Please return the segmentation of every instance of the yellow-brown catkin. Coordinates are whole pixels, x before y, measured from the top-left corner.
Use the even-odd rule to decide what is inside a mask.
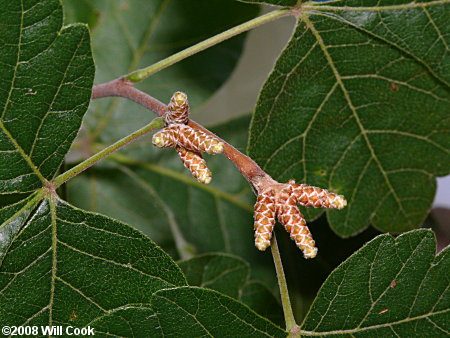
[[[255,244],[256,248],[262,251],[266,250],[270,245],[270,241],[272,237],[273,230],[275,223],[275,216],[276,208],[273,189],[269,188],[258,194],[257,200],[254,207],[254,216]]]
[[[316,257],[317,253],[316,243],[312,237],[311,233],[302,214],[298,208],[294,197],[291,195],[283,206],[278,214],[278,219],[284,226],[287,232],[289,232],[291,238],[297,246],[302,251],[305,258],[312,258]]]
[[[333,193],[328,191],[328,190],[315,187],[304,184],[291,184],[293,189],[293,195],[295,196],[297,203],[303,206],[308,207],[323,208],[338,209],[342,209],[347,205],[347,201],[345,200],[344,196]]]
[[[291,238],[296,244],[299,249],[302,250],[304,257],[308,259],[313,258],[317,255],[318,250],[315,246],[315,241],[314,241],[304,218],[296,204],[295,196],[292,193],[292,187],[282,189],[277,205],[278,221],[283,224],[285,228],[289,233]]]
[[[200,130],[192,128],[183,124],[172,124],[153,135],[153,144],[161,148],[174,147],[181,147],[194,152],[201,153],[205,152],[209,154],[217,154],[223,152],[223,143],[216,138],[205,133]]]
[[[190,151],[184,148],[177,147],[177,151],[181,160],[184,164],[186,168],[190,170],[193,176],[201,183],[205,184],[209,184],[212,179],[211,171],[207,168],[205,160],[202,158],[201,154]]]
[[[164,116],[166,125],[175,124],[187,124],[189,117],[189,105],[187,97],[185,93],[177,91],[172,96],[170,101],[168,105],[168,112]]]

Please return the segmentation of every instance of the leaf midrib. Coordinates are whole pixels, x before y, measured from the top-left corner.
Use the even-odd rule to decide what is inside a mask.
[[[359,333],[364,331],[373,330],[386,327],[390,327],[404,323],[410,322],[421,319],[427,318],[432,316],[446,313],[450,311],[450,309],[446,309],[438,311],[428,313],[413,317],[409,317],[393,322],[364,327],[346,330],[321,331],[314,331],[300,330],[299,333],[310,336],[320,336],[338,334],[344,334]]]
[[[378,12],[385,11],[400,10],[414,8],[421,8],[450,3],[450,0],[435,0],[437,1],[432,1],[424,3],[409,3],[402,5],[377,6],[366,6],[354,7],[345,5],[341,7],[339,6],[335,6],[323,5],[319,3],[315,5],[305,5],[301,8],[307,11],[308,10],[316,10],[318,9],[334,11],[367,11]]]
[[[375,152],[373,147],[367,135],[367,131],[361,121],[358,113],[342,80],[341,76],[334,63],[334,61],[329,52],[327,47],[320,34],[316,29],[314,25],[306,15],[302,14],[301,18],[309,28],[316,39],[326,59],[328,64],[331,69],[338,84],[342,91],[347,104],[351,111],[360,130],[360,135],[362,135],[373,159],[377,165],[391,193],[399,207],[400,210],[405,217],[405,220],[409,226],[412,226],[411,222],[406,212],[403,207],[401,200],[398,196],[378,157]]]
[[[46,184],[46,180],[31,160],[31,159],[25,152],[8,130],[6,128],[3,123],[4,114],[7,110],[9,106],[13,90],[15,86],[19,64],[22,43],[23,33],[24,16],[24,12],[23,0],[21,0],[21,16],[19,38],[18,46],[17,50],[16,63],[13,74],[13,78],[4,109],[1,115],[0,122],[0,127],[3,132],[7,135],[8,139],[12,142],[14,146],[27,163],[32,170],[44,185]]]
[[[335,20],[341,23],[344,23],[368,35],[389,45],[407,55],[418,62],[422,66],[427,69],[430,75],[437,81],[441,83],[447,87],[449,87],[449,83],[444,79],[439,76],[426,62],[406,49],[387,39],[354,23],[343,18],[336,14],[330,15],[330,13],[325,11],[321,11],[317,9],[308,13],[310,14],[321,15],[333,20]],[[331,8],[318,7],[318,8],[332,11],[335,8]],[[450,0],[443,3],[450,3]],[[354,9],[359,8],[363,8],[361,7],[354,7]],[[441,1],[437,1],[439,5]],[[448,51],[448,47],[446,46],[446,47]],[[308,14],[307,12],[305,16]]]

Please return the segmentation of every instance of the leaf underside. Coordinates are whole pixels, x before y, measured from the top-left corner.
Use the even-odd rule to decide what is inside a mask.
[[[53,179],[77,133],[88,105],[94,74],[89,32],[84,25],[62,26],[62,9],[58,0],[30,0],[12,1],[0,0],[0,27],[3,35],[0,44],[0,101],[3,107],[0,122],[0,325],[35,325],[92,326],[98,336],[173,336],[198,335],[246,337],[287,335],[284,331],[257,313],[278,321],[279,305],[264,284],[249,280],[248,264],[235,257],[221,254],[200,256],[180,263],[187,277],[171,258],[149,238],[124,223],[79,209],[60,199],[47,183]],[[251,146],[257,138],[253,128],[250,149],[267,169],[279,177],[298,176],[348,194],[357,178],[355,194],[364,194],[368,209],[356,203],[357,196],[349,198],[354,206],[343,213],[329,214],[336,230],[340,217],[347,217],[346,228],[337,233],[350,234],[367,225],[354,226],[370,212],[372,221],[381,228],[390,220],[399,230],[411,227],[413,206],[419,219],[432,193],[433,177],[448,172],[448,141],[444,132],[450,122],[442,107],[448,100],[448,59],[437,38],[429,54],[416,47],[413,39],[391,29],[383,31],[372,17],[354,13],[344,8],[337,17],[305,16],[271,76],[283,89],[272,92],[269,81],[264,88],[253,122],[253,127],[265,122],[263,112],[271,96],[276,92],[276,103],[284,107],[262,130],[263,134],[275,129],[256,149]],[[394,240],[390,235],[379,236],[335,270],[323,286],[302,327],[304,335],[393,334],[403,336],[448,335],[448,248],[436,257],[432,232],[422,230],[403,235]],[[188,175],[180,174],[181,166],[174,154],[161,155],[160,150],[149,150],[148,139],[123,154],[116,154],[98,170],[103,173],[103,198],[129,188],[136,190],[141,201],[111,198],[115,203],[107,207],[111,212],[123,202],[140,206],[146,217],[138,215],[137,207],[123,218],[139,220],[143,226],[148,213],[153,234],[172,252],[188,243],[200,252],[222,250],[248,256],[257,274],[264,275],[269,265],[252,246],[250,191],[232,167],[217,159],[210,161],[220,188],[196,186]],[[306,141],[317,134],[316,157],[305,154],[304,171],[295,171],[295,165],[284,172],[263,152],[277,147],[276,119],[283,125],[283,111],[289,111],[294,122],[303,129],[283,128],[284,142],[291,141],[273,156],[281,156],[296,136],[289,134],[292,129],[306,142],[302,150],[314,147]],[[401,9],[411,17],[421,9],[429,24],[422,27],[424,32],[443,30],[446,7],[427,5],[425,12],[419,3],[415,8]],[[243,118],[216,128],[217,133],[242,147],[246,136],[243,128],[248,121]],[[378,201],[381,212],[373,211],[373,201],[381,193],[362,189],[366,180],[391,193]],[[101,16],[95,8],[86,20],[101,30]],[[102,5],[123,11],[117,18],[125,18],[130,8],[118,7],[116,3],[98,1]],[[116,139],[125,129],[116,131],[113,124],[103,140]],[[396,155],[396,149],[405,149],[405,144],[415,151],[403,159]],[[385,139],[373,130],[396,130]],[[341,113],[330,119],[328,104]],[[310,173],[314,162],[320,173],[319,178]],[[310,90],[308,105],[303,103],[304,90]],[[80,188],[77,200],[90,195]],[[78,181],[93,185],[89,175]],[[357,172],[365,159],[364,176]],[[420,204],[413,196],[422,189]],[[389,107],[394,114],[387,114],[379,107]],[[323,127],[330,127],[325,136],[318,132]],[[339,134],[343,140],[329,144]],[[338,164],[330,173],[327,164]],[[289,92],[293,102],[282,98]],[[363,49],[351,52],[352,44]],[[379,61],[364,59],[373,54]],[[207,96],[199,90],[199,101]],[[300,90],[290,91],[294,83]],[[179,182],[185,185],[181,194]]]
[[[90,47],[89,30],[83,25],[74,25],[62,28],[62,11],[59,1],[52,0],[45,3],[34,1],[0,1],[0,19],[2,30],[2,38],[0,58],[0,72],[2,76],[0,95],[0,100],[2,107],[0,118],[0,218],[2,222],[0,226],[0,256],[1,258],[14,236],[40,200],[37,190],[45,185],[55,175],[80,127],[82,118],[88,107],[94,74],[94,67]]]
[[[221,253],[200,255],[188,260],[181,261],[178,264],[185,275],[189,285],[212,289],[241,301],[246,304],[257,313],[277,324],[283,327],[283,314],[281,306],[270,290],[261,282],[249,280],[250,274],[250,267],[247,262],[236,256]]]
[[[187,287],[186,278],[173,260],[148,237],[127,225],[102,215],[90,213],[72,206],[58,197],[51,183],[80,127],[82,117],[88,106],[94,72],[87,27],[83,25],[73,25],[62,28],[62,10],[59,1],[24,0],[15,2],[0,1],[0,26],[5,34],[0,46],[0,69],[5,75],[0,96],[3,105],[0,126],[0,324],[14,326],[38,325],[92,326],[101,337],[112,334],[142,337],[163,335],[173,329],[170,321],[173,316],[184,317],[187,311],[183,303],[198,295],[201,299],[189,325],[176,327],[182,332],[188,332],[192,323],[205,332],[219,332],[222,326],[233,327],[237,335],[285,336],[284,331],[236,300],[211,290]],[[177,307],[173,308],[172,295],[176,295]],[[213,307],[218,317],[210,315]],[[164,294],[155,293],[168,288]]]
[[[447,337],[449,332],[450,293],[449,289],[450,249],[446,248],[435,257],[436,243],[433,232],[429,230],[417,230],[401,235],[395,239],[389,234],[379,236],[370,242],[333,271],[321,288],[301,328],[304,335],[340,336],[415,337]]]
[[[449,114],[450,96],[450,59],[448,45],[448,20],[450,8],[444,0],[410,4],[406,1],[386,2],[379,6],[372,2],[339,1],[327,3],[306,3],[292,38],[280,57],[263,88],[254,113],[250,131],[249,152],[266,171],[283,182],[293,177],[299,182],[323,187],[347,196],[348,205],[343,211],[328,211],[328,219],[334,231],[341,236],[351,236],[371,224],[381,231],[402,232],[419,226],[427,214],[435,193],[435,177],[448,174],[450,167],[450,118]],[[308,219],[317,217],[321,210],[304,210]]]

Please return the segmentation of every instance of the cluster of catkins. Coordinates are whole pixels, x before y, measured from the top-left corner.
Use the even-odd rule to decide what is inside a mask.
[[[194,177],[200,182],[206,184],[211,182],[212,176],[201,153],[218,154],[223,151],[223,142],[214,137],[207,134],[200,130],[191,127],[187,125],[189,118],[189,106],[186,93],[176,91],[173,95],[168,106],[168,111],[164,116],[166,127],[154,135],[152,141],[154,145],[163,148],[175,148],[185,167],[189,169]]]
[[[278,220],[290,234],[291,239],[294,240],[298,248],[302,251],[305,258],[314,258],[317,254],[317,248],[305,220],[298,207],[297,204],[307,207],[324,208],[341,209],[345,207],[347,203],[344,197],[320,188],[311,186],[304,184],[297,184],[292,180],[285,184],[278,183],[260,191],[254,209],[255,246],[262,251],[269,247],[275,223],[275,216],[277,215]]]
[[[291,238],[302,251],[305,258],[314,258],[317,254],[317,248],[304,218],[297,205],[302,205],[306,207],[341,209],[345,207],[347,203],[344,197],[320,188],[309,186],[305,184],[297,184],[292,180],[285,184],[275,182],[275,183],[258,191],[258,195],[254,210],[255,246],[262,251],[270,246],[276,216],[290,234]],[[153,144],[162,148],[175,148],[184,164],[198,181],[205,184],[210,183],[212,176],[201,153],[215,154],[222,153],[224,144],[219,139],[187,125],[189,120],[189,106],[186,93],[175,92],[168,105],[168,112],[164,115],[165,121],[165,128],[153,135]]]

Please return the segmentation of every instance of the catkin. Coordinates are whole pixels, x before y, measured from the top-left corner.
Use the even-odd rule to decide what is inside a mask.
[[[273,189],[267,189],[258,195],[258,197],[254,207],[254,219],[255,241],[255,245],[257,249],[263,251],[270,246],[270,241],[272,237],[273,230],[275,223],[275,214],[276,210],[274,197],[274,193]]]
[[[187,97],[185,93],[177,91],[172,96],[170,101],[168,105],[168,112],[164,116],[166,125],[177,124],[187,124],[189,117],[189,105]]]
[[[337,209],[341,209],[345,207],[347,203],[344,196],[333,193],[328,191],[328,190],[315,187],[304,184],[292,184],[293,194],[296,199],[297,203],[303,206],[307,207],[324,208]]]
[[[304,218],[296,204],[296,199],[292,191],[292,186],[282,190],[281,196],[282,195],[277,204],[277,213],[279,222],[284,225],[285,229],[290,234],[290,238],[295,242],[298,248],[302,251],[305,258],[314,258],[317,254],[318,250],[315,246],[315,241],[314,241]]]
[[[153,144],[161,148],[174,147],[181,147],[194,152],[201,153],[205,152],[209,154],[217,154],[223,152],[223,143],[216,138],[205,133],[200,130],[192,128],[183,124],[172,124],[167,127],[154,134],[153,139]]]
[[[180,158],[184,164],[186,168],[190,170],[193,176],[201,183],[205,184],[209,184],[212,179],[211,171],[207,168],[205,160],[202,158],[201,154],[193,152],[181,147],[177,147],[177,151]]]

